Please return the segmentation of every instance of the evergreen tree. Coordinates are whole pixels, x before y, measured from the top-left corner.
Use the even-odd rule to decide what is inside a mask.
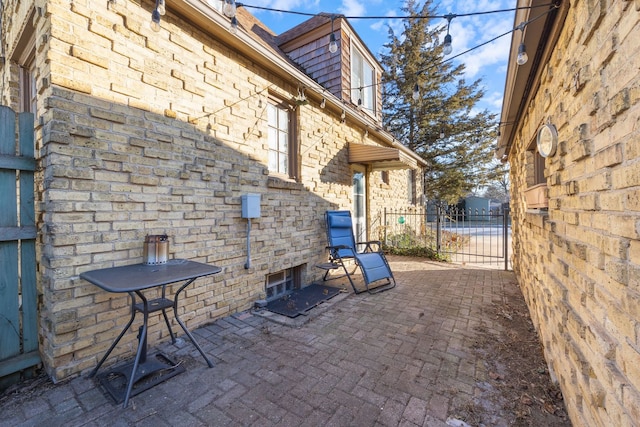
[[[444,57],[440,40],[445,27],[433,25],[430,19],[423,17],[436,15],[432,0],[427,0],[419,10],[416,0],[407,0],[403,10],[408,17],[404,21],[404,29],[401,35],[397,35],[389,28],[390,41],[385,46],[387,53],[383,54],[380,61],[384,69],[383,84],[385,95],[383,103],[384,125],[401,142],[424,158],[429,164],[425,173],[425,192],[428,198],[453,203],[473,189],[486,183],[493,155],[492,147],[496,137],[496,115],[487,111],[475,112],[474,107],[484,94],[480,86],[481,79],[468,84],[463,77],[465,68],[464,64],[455,65]],[[414,99],[414,88],[419,88],[419,97]]]
[[[509,163],[501,163],[496,160],[492,163],[496,165],[488,175],[488,184],[485,191],[484,196],[496,200],[503,202],[509,201],[510,197],[509,191],[510,187],[509,172]]]

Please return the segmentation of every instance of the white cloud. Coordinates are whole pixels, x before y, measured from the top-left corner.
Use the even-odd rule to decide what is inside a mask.
[[[369,29],[380,35],[378,36],[386,42],[384,43],[388,42],[388,29],[391,28],[396,36],[399,38],[404,30],[404,22],[400,19],[392,19],[398,16],[396,10],[390,10],[386,12],[385,16],[387,16],[391,19],[383,19],[377,20],[373,23],[369,25]]]
[[[337,9],[340,13],[346,16],[364,16],[366,13],[366,8],[364,4],[356,0],[342,0],[342,5]]]

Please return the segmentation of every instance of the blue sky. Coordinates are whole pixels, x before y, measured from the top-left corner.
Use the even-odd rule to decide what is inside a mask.
[[[248,5],[313,14],[322,12],[343,14],[347,16],[385,16],[389,19],[348,19],[351,24],[367,46],[375,54],[381,51],[382,45],[388,42],[388,26],[392,27],[398,36],[402,29],[401,20],[393,17],[404,16],[400,8],[404,1],[369,0],[249,0],[242,2]],[[481,78],[485,89],[485,96],[478,107],[499,114],[502,103],[507,62],[509,53],[511,33],[493,42],[453,59],[466,65],[466,81],[471,82]],[[456,17],[451,22],[450,30],[453,40],[453,56],[481,44],[514,28],[513,12],[503,12],[466,17]],[[445,0],[436,2],[438,15],[463,14],[514,8],[516,4],[515,0],[493,0],[465,1]],[[280,34],[310,17],[288,13],[281,13],[248,8],[248,10],[275,32]],[[433,25],[446,26],[446,19],[432,20]]]

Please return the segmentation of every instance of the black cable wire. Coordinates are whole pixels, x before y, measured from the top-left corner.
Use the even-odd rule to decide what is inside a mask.
[[[526,9],[530,10],[542,7],[547,7],[552,6],[547,10],[534,18],[522,23],[508,31],[456,55],[452,56],[415,73],[419,75],[447,62],[488,44],[517,30],[523,30],[529,24],[546,15],[560,6],[560,0],[535,6],[524,6],[490,11],[474,12],[464,14],[428,15],[398,16],[347,16],[340,14],[324,14],[328,18],[333,19],[337,17],[353,20],[358,19],[436,19],[440,18],[450,20],[454,18],[461,17],[479,16],[489,14],[509,12]],[[236,7],[242,7],[274,12],[292,14],[312,17],[322,15],[317,13],[311,13],[271,8],[240,3],[236,3]],[[349,90],[361,90],[365,88],[381,85],[382,81],[370,85],[351,88]],[[210,113],[200,118],[209,116],[214,113]],[[360,106],[359,108],[368,109],[368,108]]]
[[[550,3],[534,6],[523,6],[512,8],[494,10],[490,11],[474,12],[462,14],[428,15],[393,16],[351,16],[339,14],[325,14],[329,17],[332,16],[344,18],[352,20],[359,19],[395,19],[435,19],[439,18],[444,19],[451,18],[475,16],[498,13],[510,12],[523,9],[533,9],[543,7],[552,6],[556,3]],[[241,3],[236,3],[236,7],[242,7],[255,9],[274,12],[285,13],[313,17],[321,14],[315,13],[303,12],[279,9],[252,5]]]
[[[464,14],[428,15],[400,16],[347,16],[339,14],[326,14],[327,18],[332,18],[339,17],[352,20],[357,19],[435,19],[440,18],[450,20],[454,18],[461,17],[477,16],[489,14],[509,12],[526,9],[532,9],[552,6],[547,10],[534,18],[522,23],[510,30],[491,39],[455,55],[436,63],[425,69],[418,71],[414,74],[419,75],[427,71],[488,44],[517,30],[522,30],[527,24],[531,23],[559,7],[558,1],[535,6],[522,6],[513,8],[501,9],[491,11],[473,12]],[[293,14],[305,16],[317,16],[320,14],[285,10],[252,5],[241,3],[236,3],[236,7],[242,7],[275,12]],[[383,82],[377,82],[369,85],[351,88],[349,90],[361,90],[365,88],[378,86]]]

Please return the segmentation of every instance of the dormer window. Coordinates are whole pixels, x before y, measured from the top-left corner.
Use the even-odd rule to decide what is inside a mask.
[[[356,46],[352,46],[351,53],[351,100],[354,104],[359,106],[369,114],[375,116],[376,114],[376,99],[375,101],[376,86],[375,69]]]

